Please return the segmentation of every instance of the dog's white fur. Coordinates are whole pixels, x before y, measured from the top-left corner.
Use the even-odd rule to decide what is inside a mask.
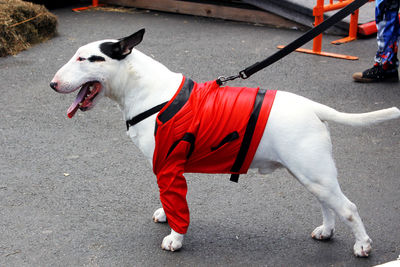
[[[362,257],[366,257],[370,253],[372,241],[367,234],[356,207],[342,192],[337,181],[337,172],[332,155],[332,146],[326,121],[331,121],[352,126],[365,126],[400,117],[400,110],[395,107],[368,113],[358,114],[341,113],[333,109],[300,96],[288,92],[278,91],[271,112],[265,131],[250,168],[257,168],[261,174],[269,173],[280,167],[284,167],[306,187],[321,203],[323,218],[323,224],[315,229],[312,233],[312,237],[319,240],[328,239],[334,234],[335,214],[339,216],[351,229],[355,236],[354,255]],[[95,80],[101,82],[102,90],[96,100],[104,95],[117,102],[125,119],[129,119],[142,112],[170,99],[174,94],[182,81],[182,74],[172,72],[163,65],[133,48],[128,48],[130,53],[124,60],[116,60],[107,56],[99,49],[99,45],[105,42],[117,42],[117,40],[103,40],[86,45],[78,49],[75,55],[56,74],[52,81],[54,90],[63,93],[69,93],[76,90],[84,83]],[[130,128],[128,132],[133,141],[151,163],[155,144],[153,132],[154,128],[155,115]],[[171,229],[171,234],[165,237],[162,243],[162,249],[173,251],[181,248],[184,236]],[[102,62],[77,61],[78,57],[87,58],[93,55],[103,56],[106,60]],[[166,222],[166,216],[162,208],[154,213],[153,218],[154,222]]]

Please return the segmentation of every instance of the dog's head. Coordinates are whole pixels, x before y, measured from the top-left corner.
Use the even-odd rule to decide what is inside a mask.
[[[75,91],[80,90],[75,100],[68,110],[68,117],[72,118],[78,109],[85,111],[90,109],[97,103],[98,99],[107,94],[107,90],[109,90],[107,81],[119,71],[119,63],[127,57],[132,51],[132,49],[142,41],[145,30],[143,29],[127,37],[117,40],[106,40],[90,43],[79,48],[75,54],[55,75],[49,86],[57,92],[67,94]]]

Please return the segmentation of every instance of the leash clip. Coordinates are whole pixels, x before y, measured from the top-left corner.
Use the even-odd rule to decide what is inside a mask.
[[[245,79],[249,78],[250,77],[246,74],[245,70],[243,70],[239,72],[239,74],[240,78]]]
[[[223,76],[219,76],[217,80],[216,79],[216,83],[220,86],[224,85],[229,81],[234,80],[238,78],[242,77],[240,73],[239,75],[228,76],[228,77]]]

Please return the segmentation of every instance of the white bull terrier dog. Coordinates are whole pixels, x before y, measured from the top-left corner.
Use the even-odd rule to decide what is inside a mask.
[[[356,207],[342,192],[337,180],[337,171],[332,155],[332,146],[326,122],[330,121],[351,126],[367,126],[400,117],[400,110],[395,107],[367,113],[355,114],[343,113],[300,96],[287,92],[277,91],[264,132],[255,153],[250,168],[257,168],[261,174],[267,174],[278,168],[284,167],[320,201],[324,223],[312,232],[311,237],[318,240],[330,239],[334,235],[335,215],[339,216],[350,228],[355,236],[354,255],[367,258],[371,250],[371,240],[367,234]],[[184,79],[182,74],[172,72],[163,65],[133,48],[143,40],[144,28],[130,36],[117,40],[104,40],[91,43],[79,48],[75,54],[55,75],[50,85],[57,92],[67,94],[80,89],[77,98],[68,110],[68,116],[72,117],[78,109],[85,111],[91,109],[101,97],[106,96],[117,102],[126,121],[137,118],[137,123],[128,127],[128,135],[151,163],[156,144],[154,136],[155,130],[156,110],[147,115],[146,112],[173,98]],[[170,234],[162,240],[162,249],[173,251],[179,250],[182,246],[184,235],[172,227],[163,202],[163,207],[155,211],[152,219],[156,222],[169,222],[172,229]]]

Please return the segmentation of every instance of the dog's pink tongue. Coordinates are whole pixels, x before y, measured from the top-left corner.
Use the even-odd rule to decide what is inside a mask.
[[[88,86],[86,86],[82,88],[78,94],[75,100],[72,104],[68,109],[67,114],[69,118],[72,118],[75,114],[79,107],[79,105],[84,99],[86,95]]]

